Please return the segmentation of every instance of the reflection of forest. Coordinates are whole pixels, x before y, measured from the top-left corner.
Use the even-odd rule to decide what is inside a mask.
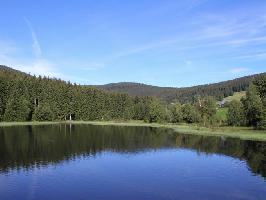
[[[103,151],[110,151],[124,153],[135,153],[162,148],[172,148],[179,147],[192,149],[204,153],[215,153],[222,154],[246,160],[253,172],[266,177],[266,142],[245,141],[237,139],[228,139],[216,137],[207,137],[190,135],[186,135],[175,133],[168,129],[160,129],[144,127],[129,127],[107,126],[75,125],[52,125],[50,126],[21,126],[0,128],[0,170],[5,171],[16,168],[29,168],[33,166],[38,166],[45,165],[49,163],[55,163],[79,156],[88,156],[95,155]]]

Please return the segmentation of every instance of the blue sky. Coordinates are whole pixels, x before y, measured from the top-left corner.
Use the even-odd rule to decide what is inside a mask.
[[[53,0],[40,1],[0,0],[1,9],[0,16],[0,63],[33,74],[60,78],[82,84],[101,84],[124,81],[137,82],[161,86],[169,86],[180,87],[221,81],[247,75],[266,71],[266,0],[188,0],[184,1],[170,0],[82,0],[65,1]]]

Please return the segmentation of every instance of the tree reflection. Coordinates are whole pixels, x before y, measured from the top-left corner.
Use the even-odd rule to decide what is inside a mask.
[[[194,150],[200,153],[210,154],[215,153],[230,156],[241,159],[246,160],[252,172],[266,177],[266,142],[245,141],[237,139],[218,137],[209,137],[181,134],[175,133],[168,129],[159,128],[139,127],[100,126],[84,125],[68,125],[62,124],[60,125],[30,126],[4,127],[0,129],[0,172],[6,172],[12,169],[29,169],[33,167],[37,167],[44,166],[48,164],[55,164],[64,160],[73,159],[84,156],[95,156],[104,151],[110,151],[114,152],[135,154],[145,151],[155,150],[163,148],[176,148],[180,147]]]

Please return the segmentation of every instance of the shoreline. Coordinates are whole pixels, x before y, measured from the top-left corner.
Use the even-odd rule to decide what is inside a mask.
[[[196,124],[172,124],[146,123],[142,121],[50,121],[52,122],[47,121],[43,122],[35,121],[30,121],[28,122],[0,122],[0,127],[22,126],[33,125],[31,126],[41,125],[45,125],[68,124],[87,124],[91,125],[112,126],[136,126],[145,127],[164,128],[168,128],[178,133],[187,134],[207,136],[217,136],[221,137],[221,136],[234,138],[238,138],[243,140],[266,141],[266,130],[254,130],[249,127],[229,127],[231,126],[217,127],[210,128],[194,125]]]

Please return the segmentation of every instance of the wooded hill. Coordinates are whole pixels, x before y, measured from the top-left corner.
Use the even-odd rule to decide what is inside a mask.
[[[101,89],[88,86],[83,86],[64,81],[54,78],[33,76],[4,66],[0,66],[0,121],[29,121],[33,120],[40,121],[65,120],[127,120],[131,119],[138,120],[143,120],[147,122],[166,122],[177,123],[181,122],[192,123],[200,123],[205,126],[228,123],[230,125],[243,125],[252,126],[259,129],[266,129],[266,74],[246,77],[230,81],[204,86],[197,86],[189,88],[174,89],[179,91],[176,101],[183,102],[179,103],[171,104],[161,101],[158,98],[145,95],[133,97],[125,93],[120,93],[108,92]],[[243,90],[250,85],[245,96],[241,101],[232,101],[229,106],[227,120],[223,121],[216,116],[217,108],[217,98],[220,98],[239,90]],[[252,84],[247,81],[256,77]],[[152,95],[152,93],[146,93],[146,95]]]
[[[181,103],[186,103],[195,101],[199,96],[203,97],[204,96],[213,96],[216,100],[220,100],[226,97],[230,96],[234,94],[234,92],[246,91],[253,79],[257,78],[256,77],[264,74],[265,75],[266,73],[257,74],[243,77],[232,80],[225,81],[217,83],[201,85],[190,87],[177,88],[171,87],[161,87],[149,85],[138,83],[126,82],[114,83],[103,85],[98,85],[93,87],[95,87],[103,89],[107,91],[113,92],[124,93],[128,94],[132,96],[151,96],[156,97],[160,99],[169,103],[177,101]]]
[[[134,100],[126,94],[120,94],[108,93],[99,89],[81,86],[57,79],[53,78],[32,76],[5,66],[0,66],[0,121],[21,121],[36,120],[40,121],[45,120],[64,120],[68,119],[87,120],[129,119],[133,117],[133,110]]]

